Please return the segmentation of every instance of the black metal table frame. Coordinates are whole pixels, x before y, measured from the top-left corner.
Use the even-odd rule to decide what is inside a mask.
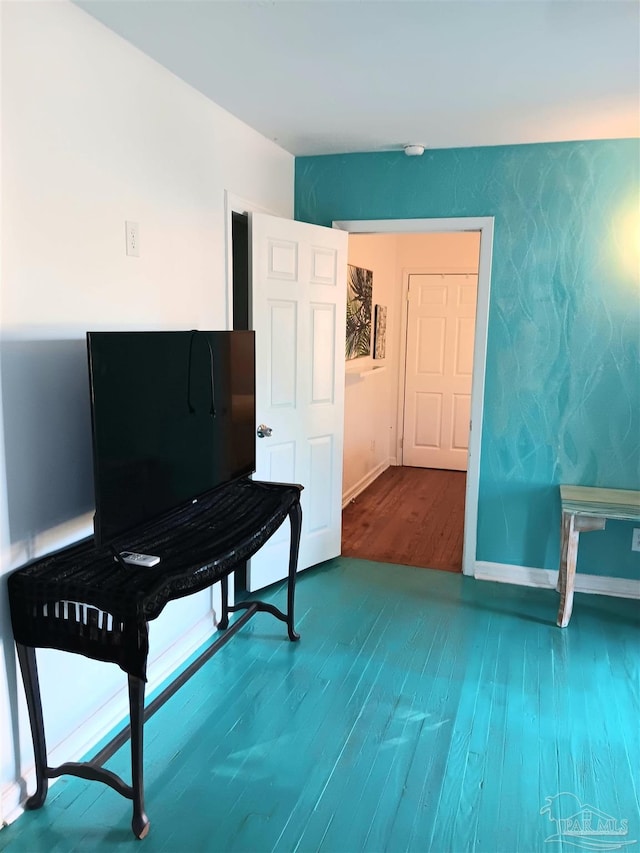
[[[288,512],[291,530],[287,584],[287,609],[286,613],[272,605],[258,600],[241,601],[230,606],[228,602],[228,578],[240,565],[232,566],[220,580],[222,604],[221,618],[216,627],[226,633],[217,639],[145,708],[145,680],[127,673],[130,722],[92,760],[85,762],[67,762],[55,767],[48,766],[43,714],[36,659],[35,648],[16,642],[17,654],[24,684],[34,750],[37,787],[35,793],[25,802],[25,808],[30,810],[40,808],[45,802],[48,791],[48,780],[65,774],[105,783],[126,798],[132,800],[133,814],[131,825],[134,835],[141,840],[148,834],[150,823],[145,811],[143,773],[143,738],[144,722],[148,719],[257,612],[268,612],[287,625],[288,637],[292,642],[300,639],[294,628],[294,608],[295,586],[302,517],[301,507],[298,500]],[[132,785],[126,784],[122,778],[102,766],[130,737]],[[245,611],[236,621],[229,625],[229,613]]]

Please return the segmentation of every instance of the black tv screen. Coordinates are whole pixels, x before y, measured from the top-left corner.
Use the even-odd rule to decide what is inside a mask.
[[[231,480],[247,476],[255,471],[255,356],[253,331],[161,331],[157,332],[87,332],[92,424],[96,513],[94,521],[96,545],[104,545],[140,525]]]

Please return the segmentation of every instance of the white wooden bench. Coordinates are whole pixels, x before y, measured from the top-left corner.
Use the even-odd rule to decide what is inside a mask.
[[[640,491],[610,489],[565,485],[560,485],[562,513],[561,545],[558,587],[560,594],[560,602],[557,620],[558,627],[566,627],[570,621],[572,610],[579,539],[580,533],[605,529],[607,519],[614,519],[640,521]]]

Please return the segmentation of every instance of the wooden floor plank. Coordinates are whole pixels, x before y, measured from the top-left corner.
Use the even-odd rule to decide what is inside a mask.
[[[448,849],[471,850],[476,840],[478,814],[482,809],[485,784],[487,788],[486,769],[489,719],[492,703],[484,694],[488,691],[493,691],[497,661],[490,635],[491,621],[485,619],[483,627],[479,623],[474,632],[476,641],[467,654],[467,668],[465,680],[476,687],[467,691],[467,702],[461,704],[456,717],[456,728],[468,733],[468,738],[464,739],[465,753],[462,757],[462,769],[458,782],[458,798],[450,805],[455,815],[443,828],[448,837]],[[433,845],[433,837],[429,843]],[[438,835],[443,836],[442,830]]]
[[[383,643],[390,652],[382,657],[377,668],[376,680],[364,711],[358,721],[358,730],[353,733],[350,756],[334,782],[331,796],[337,803],[348,797],[352,807],[349,813],[337,809],[326,826],[320,850],[337,850],[346,833],[354,836],[354,823],[364,830],[368,826],[375,811],[381,789],[378,782],[371,785],[375,767],[379,773],[381,764],[387,768],[395,753],[403,749],[411,749],[411,741],[406,732],[403,737],[397,737],[394,724],[398,719],[406,731],[407,717],[413,714],[410,698],[415,689],[412,683],[415,671],[420,665],[420,658],[423,653],[423,625],[405,635],[401,644],[394,643],[394,637],[388,634]],[[405,667],[399,668],[393,662],[398,658],[405,660]],[[395,673],[392,679],[387,678],[389,670]],[[391,633],[398,633],[395,626],[391,624]]]
[[[391,681],[387,678],[382,679],[371,706],[370,719],[362,722],[368,729],[368,747],[361,750],[352,773],[350,789],[345,785],[345,794],[349,799],[352,807],[348,810],[337,810],[322,839],[321,850],[332,851],[338,850],[345,836],[350,835],[355,849],[367,849],[366,842],[377,814],[387,814],[383,800],[390,787],[394,788],[402,755],[408,757],[413,753],[416,722],[424,717],[415,680],[424,669],[425,649],[429,649],[427,657],[434,647],[427,635],[433,633],[431,626],[419,621],[399,654],[406,662],[402,668],[393,666],[392,661],[387,659],[383,667],[392,666],[395,676]]]
[[[299,840],[307,831],[309,822],[313,820],[315,812],[322,801],[335,772],[365,703],[370,695],[371,661],[379,650],[381,637],[387,623],[379,617],[368,632],[361,646],[349,655],[352,661],[347,667],[347,678],[338,681],[320,725],[311,730],[312,741],[308,746],[319,761],[314,766],[313,775],[307,778],[306,783],[287,821],[286,828],[277,840],[276,849],[295,849]],[[342,733],[339,743],[332,743],[332,733],[337,725]],[[326,662],[333,671],[334,662]]]

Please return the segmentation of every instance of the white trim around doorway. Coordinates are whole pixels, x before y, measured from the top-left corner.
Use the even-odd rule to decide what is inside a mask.
[[[481,441],[482,432],[488,321],[491,279],[494,221],[494,217],[461,217],[455,218],[333,221],[333,227],[352,233],[429,233],[480,231],[480,253],[478,271],[478,287],[475,329],[474,354],[471,401],[471,424],[469,448],[469,461],[466,486],[463,552],[463,574],[475,575]]]

